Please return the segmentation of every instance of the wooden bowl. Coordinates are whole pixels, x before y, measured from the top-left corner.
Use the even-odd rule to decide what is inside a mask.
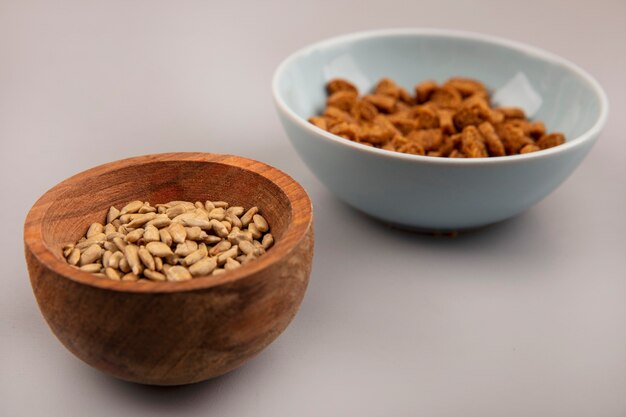
[[[262,350],[284,330],[297,312],[308,283],[313,253],[312,205],[304,189],[286,174],[268,165],[241,157],[198,153],[171,153],[143,156],[105,164],[78,174],[62,182],[47,192],[34,204],[27,217],[24,230],[25,252],[32,287],[41,311],[55,335],[75,355],[93,367],[124,380],[157,385],[177,385],[197,382],[221,375],[238,367]],[[104,221],[108,207],[135,200],[157,203],[178,200],[201,201],[219,200],[246,207],[258,206],[270,225],[276,243],[266,254],[234,271],[215,277],[200,277],[186,282],[123,282],[110,280],[81,271],[67,264],[62,255],[62,246],[78,241],[91,222]]]

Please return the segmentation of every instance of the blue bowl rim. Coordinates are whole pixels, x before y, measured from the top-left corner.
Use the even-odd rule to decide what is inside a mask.
[[[472,32],[446,29],[424,28],[396,28],[357,32],[338,36],[319,41],[304,47],[294,52],[282,61],[275,70],[272,81],[272,93],[277,108],[299,126],[340,145],[351,147],[359,151],[370,153],[374,156],[439,165],[490,164],[505,164],[517,161],[521,162],[529,159],[548,158],[558,153],[563,153],[592,140],[600,133],[606,123],[608,117],[609,105],[606,94],[594,77],[572,62],[557,55],[527,44],[491,35]],[[310,123],[296,114],[286,103],[279,92],[279,82],[288,66],[301,57],[309,54],[316,50],[332,47],[338,44],[376,38],[399,37],[437,37],[469,40],[506,47],[520,53],[526,54],[563,67],[579,76],[588,83],[600,102],[600,114],[594,125],[589,129],[575,138],[567,140],[564,144],[537,152],[501,157],[471,158],[444,158],[415,155],[375,148],[348,140],[330,133]]]

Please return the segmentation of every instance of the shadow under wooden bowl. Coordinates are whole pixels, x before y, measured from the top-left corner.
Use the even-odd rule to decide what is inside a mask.
[[[41,312],[56,336],[75,355],[93,367],[124,380],[157,385],[177,385],[197,382],[221,375],[240,366],[272,342],[287,326],[297,312],[308,283],[313,255],[313,230],[311,202],[303,188],[286,174],[268,165],[241,157],[200,153],[171,153],[142,156],[105,164],[75,175],[47,191],[32,207],[26,219],[24,230],[25,253],[32,287]],[[134,199],[156,203],[178,200],[200,201],[219,200],[246,207],[258,206],[270,225],[276,243],[266,254],[234,271],[216,277],[200,277],[186,282],[121,282],[99,277],[72,267],[63,259],[62,246],[79,240],[91,222],[102,222],[110,205],[119,206]]]

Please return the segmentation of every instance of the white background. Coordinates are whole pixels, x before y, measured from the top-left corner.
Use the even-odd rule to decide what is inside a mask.
[[[317,416],[626,417],[626,116],[626,4],[623,0],[586,2],[562,1],[281,1],[264,2],[208,1],[0,1],[0,188],[2,215],[0,306],[0,416]],[[167,151],[201,151],[237,154],[264,161],[288,172],[306,188],[313,200],[316,219],[316,250],[311,282],[300,312],[285,333],[255,360],[225,377],[193,386],[173,388],[146,387],[114,380],[83,364],[64,349],[47,328],[32,296],[23,256],[22,227],[27,210],[41,194],[61,180],[87,168],[124,157]],[[607,90],[612,110],[605,131],[587,159],[562,187],[526,213],[501,225],[449,239],[392,230],[361,215],[336,200],[301,163],[279,125],[271,99],[270,80],[276,65],[292,51],[316,40],[352,31],[392,27],[436,27],[475,31],[529,43],[570,59],[594,75]]]

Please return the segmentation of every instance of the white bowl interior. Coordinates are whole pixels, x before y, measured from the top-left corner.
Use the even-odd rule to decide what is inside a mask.
[[[345,78],[355,83],[362,93],[369,91],[381,77],[389,77],[413,93],[413,86],[420,81],[431,79],[441,82],[453,76],[471,77],[484,82],[492,91],[495,104],[523,107],[532,119],[544,121],[549,131],[561,131],[571,141],[591,129],[598,120],[602,111],[602,98],[594,81],[574,65],[560,58],[536,49],[512,42],[493,39],[485,36],[448,32],[426,31],[413,33],[388,31],[373,35],[368,33],[352,35],[318,43],[296,53],[286,60],[276,73],[275,87],[278,98],[296,115],[305,120],[323,110],[326,98],[325,85],[328,80],[337,77]]]

